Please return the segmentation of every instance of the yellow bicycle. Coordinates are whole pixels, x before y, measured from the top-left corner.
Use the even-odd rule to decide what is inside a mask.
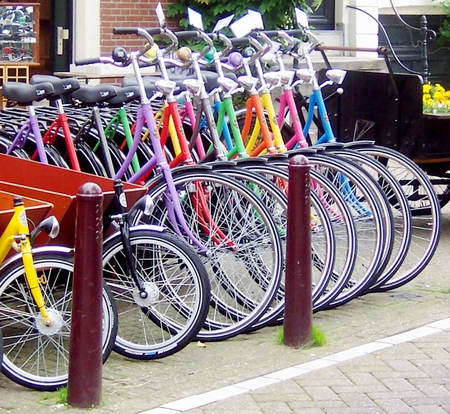
[[[24,203],[22,197],[15,197],[13,203],[14,212],[0,238],[0,326],[3,336],[3,351],[2,372],[16,383],[38,390],[55,390],[67,384],[68,377],[69,349],[73,268],[73,253],[71,249],[57,246],[46,246],[33,249],[32,245],[37,235],[44,231],[51,237],[57,237],[59,225],[54,217],[48,217],[30,232]],[[105,284],[103,290],[103,341],[102,346],[104,361],[108,357],[113,347],[117,330],[117,312],[112,295]],[[12,248],[17,253],[8,258]]]

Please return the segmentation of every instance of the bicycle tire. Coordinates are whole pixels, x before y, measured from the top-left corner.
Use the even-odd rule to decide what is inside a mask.
[[[345,287],[334,300],[327,304],[327,308],[343,305],[366,290],[376,279],[380,272],[387,263],[392,246],[393,236],[386,233],[386,229],[392,228],[392,221],[388,214],[386,205],[384,214],[381,209],[385,201],[382,197],[381,190],[377,190],[377,186],[359,167],[348,161],[326,154],[313,154],[305,152],[311,165],[311,169],[316,169],[322,174],[329,177],[332,182],[343,194],[352,212],[354,222],[357,227],[358,241],[358,253],[352,276]],[[356,200],[347,196],[341,188],[343,184],[339,182],[341,178],[341,174],[345,184],[350,183],[352,191],[358,191],[358,196]],[[291,151],[289,157],[304,151]],[[280,165],[287,167],[287,162],[283,161]]]
[[[388,265],[378,277],[376,283],[381,283],[393,277],[400,268],[406,257],[410,245],[412,234],[412,217],[408,201],[400,184],[384,165],[376,160],[376,159],[355,150],[345,147],[344,149],[332,148],[326,148],[330,152],[351,160],[355,162],[374,178],[386,196],[393,215],[394,225],[394,247]]]
[[[213,170],[228,175],[243,182],[259,195],[268,208],[278,227],[282,240],[286,243],[287,227],[287,195],[267,177],[281,179],[282,171],[266,164],[263,158],[251,158],[236,161],[240,168],[231,168],[222,163],[214,163]],[[312,274],[312,296],[313,302],[322,296],[328,285],[334,268],[336,249],[331,219],[313,194],[311,206],[312,215],[314,215],[311,225],[312,250],[311,255],[313,259]],[[284,286],[282,281],[277,295],[269,309],[248,331],[253,331],[270,324],[280,316],[284,309]]]
[[[325,269],[326,265],[313,253],[312,257],[313,267],[323,272],[321,286],[317,289],[313,287],[312,297],[313,313],[323,309],[340,293],[352,275],[357,249],[356,229],[349,209],[343,198],[330,181],[313,170],[310,170],[310,177],[313,188],[319,186],[329,199],[334,199],[333,211],[326,208],[315,191],[310,191],[312,214],[318,214],[319,222],[312,225],[312,244],[314,249],[314,234],[317,224],[324,225],[329,221],[331,226],[330,235],[334,239],[333,246],[334,253],[331,271]],[[262,169],[257,165],[249,165],[250,169],[273,179],[279,184],[279,180],[283,180],[286,190],[289,178],[289,174],[286,168],[278,166],[275,160],[279,158],[286,160],[284,156],[270,157],[269,162]],[[284,297],[278,303],[271,306],[271,311],[274,315],[273,323],[283,323]],[[260,321],[255,324],[253,328],[259,328],[265,317],[263,316]]]
[[[73,259],[71,254],[60,252],[36,252],[32,255],[48,310],[55,320],[53,326],[48,328],[39,323],[39,316],[25,279],[21,257],[16,257],[1,268],[0,287],[0,324],[3,335],[3,352],[2,372],[9,378],[20,385],[36,390],[53,391],[66,385],[68,380],[69,345],[71,308],[71,284],[73,272]],[[104,363],[112,351],[117,330],[117,312],[112,294],[104,283],[102,297],[103,321],[102,354]]]
[[[412,219],[412,236],[408,253],[400,269],[391,279],[376,284],[371,287],[370,291],[385,291],[397,288],[411,281],[420,274],[432,258],[439,242],[441,226],[441,214],[439,200],[430,181],[425,173],[411,160],[397,151],[381,146],[369,144],[357,148],[358,151],[373,157],[382,162],[399,182],[404,190],[411,209]]]
[[[147,298],[142,298],[136,285],[128,272],[120,234],[118,233],[105,240],[103,258],[103,276],[114,297],[118,309],[119,323],[114,350],[120,354],[133,359],[146,360],[163,358],[180,351],[194,339],[202,327],[208,313],[210,304],[210,289],[208,275],[202,262],[192,249],[184,242],[169,234],[147,227],[131,228],[129,238],[138,275],[148,294]]]
[[[173,179],[180,198],[184,216],[191,231],[210,250],[210,255],[202,260],[207,269],[211,286],[211,308],[204,327],[198,334],[198,338],[205,341],[228,339],[243,332],[265,313],[277,292],[283,269],[283,255],[280,238],[275,223],[264,205],[252,191],[237,181],[224,175],[212,172],[210,167],[204,166],[184,167],[172,170]],[[133,223],[144,222],[165,226],[185,238],[169,221],[165,200],[167,187],[165,179],[160,176],[148,183],[149,194],[153,200],[153,210],[147,218],[142,217],[142,212],[131,209],[130,214]],[[250,311],[233,297],[235,291],[245,292],[258,305]],[[206,202],[207,214],[212,218],[199,222],[196,202]],[[268,283],[261,287],[256,283],[252,271],[256,274],[265,273]],[[226,234],[224,239],[220,233]]]

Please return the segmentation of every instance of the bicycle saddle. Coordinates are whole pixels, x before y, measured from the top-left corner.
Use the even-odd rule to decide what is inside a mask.
[[[139,88],[136,86],[130,86],[128,87],[115,87],[116,95],[105,101],[109,107],[119,107],[123,106],[123,104],[131,102],[136,100],[140,98]]]
[[[80,85],[80,88],[70,93],[69,96],[80,101],[84,104],[91,105],[95,105],[106,101],[117,95],[116,89],[114,86],[107,84],[102,84],[93,86],[89,85]]]
[[[74,91],[80,88],[79,81],[75,78],[68,78],[62,79],[55,76],[49,75],[36,74],[31,77],[30,82],[32,84],[36,84],[44,82],[49,82],[53,85],[54,91],[53,95],[49,96],[49,99],[57,99]]]
[[[53,85],[49,82],[45,82],[34,85],[29,84],[21,82],[6,82],[3,84],[2,91],[3,97],[17,102],[21,105],[30,105],[34,101],[40,101],[48,97],[54,93]]]

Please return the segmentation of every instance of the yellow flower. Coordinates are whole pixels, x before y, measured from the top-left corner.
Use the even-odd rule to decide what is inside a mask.
[[[439,92],[444,93],[445,91],[445,90],[441,85],[437,83],[436,85],[435,83],[435,88],[437,92]]]
[[[446,91],[444,87],[438,83],[436,84],[427,84],[423,85],[423,111],[426,113],[436,112],[441,113],[450,113],[450,90]]]
[[[444,99],[444,96],[442,92],[437,90],[434,94],[433,97],[436,100],[440,102],[441,101]]]

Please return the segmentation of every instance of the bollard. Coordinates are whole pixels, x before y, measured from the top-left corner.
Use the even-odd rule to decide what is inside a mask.
[[[310,168],[307,158],[301,155],[296,155],[289,161],[289,176],[287,222],[286,268],[285,281],[284,341],[285,345],[295,348],[300,347],[311,341],[312,337],[312,282],[311,239]]]
[[[86,183],[80,187],[76,198],[77,202],[77,208],[75,232],[75,251],[73,283],[72,311],[70,343],[68,387],[67,402],[71,405],[78,408],[88,408],[100,405],[102,388],[102,248],[103,240],[102,229],[103,194],[99,186],[94,183]]]

